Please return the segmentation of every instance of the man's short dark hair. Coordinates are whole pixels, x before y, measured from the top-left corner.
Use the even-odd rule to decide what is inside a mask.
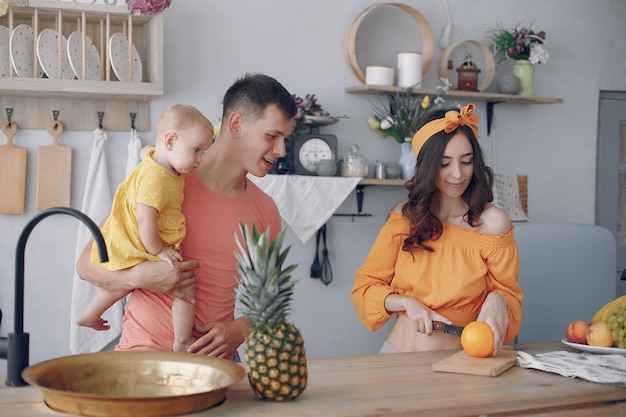
[[[264,74],[254,73],[255,74],[247,73],[236,81],[227,91],[223,100],[223,113],[222,117],[225,121],[231,113],[237,111],[256,120],[262,117],[267,106],[271,104],[275,104],[284,112],[286,119],[291,119],[295,117],[297,109],[294,98],[276,79]]]

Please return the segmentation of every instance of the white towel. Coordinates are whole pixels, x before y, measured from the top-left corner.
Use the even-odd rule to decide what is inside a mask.
[[[130,139],[128,145],[128,156],[126,168],[126,178],[134,170],[141,161],[140,156],[141,147],[142,147],[140,139],[138,137],[135,129],[131,129]]]
[[[97,287],[81,279],[75,272],[74,276],[71,309],[70,348],[73,354],[100,351],[121,334],[121,320],[123,313],[123,307],[121,302],[116,303],[113,307],[106,311],[103,317],[111,324],[111,329],[104,331],[97,331],[87,327],[82,327],[75,324],[76,317],[85,307],[96,291]],[[91,218],[96,224],[100,224],[109,213],[111,208],[112,199],[108,176],[105,149],[104,150],[107,134],[100,129],[95,129],[94,138],[81,209],[81,211]],[[81,223],[78,229],[76,247],[76,261],[92,236],[88,229]]]
[[[533,355],[519,350],[516,362],[519,367],[530,368],[558,374],[567,377],[576,377],[594,382],[614,385],[622,388],[626,388],[626,357],[619,354],[600,354],[585,352],[579,352],[575,353],[566,351],[557,351]]]
[[[247,177],[275,200],[281,216],[303,243],[313,236],[328,220],[363,178],[359,177],[329,177],[286,175],[273,175],[269,174],[262,178],[251,175]]]

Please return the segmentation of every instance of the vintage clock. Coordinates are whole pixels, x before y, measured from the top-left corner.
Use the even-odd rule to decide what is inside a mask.
[[[317,175],[316,170],[316,165],[320,160],[329,159],[337,161],[337,138],[333,135],[313,133],[302,135],[296,138],[293,149],[293,154],[295,173],[299,175]]]

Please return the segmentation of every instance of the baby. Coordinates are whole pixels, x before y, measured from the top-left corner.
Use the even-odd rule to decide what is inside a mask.
[[[95,244],[92,249],[91,260],[108,270],[118,270],[128,268],[144,261],[165,261],[172,265],[176,261],[183,261],[179,247],[186,233],[184,214],[180,211],[183,198],[184,175],[197,168],[212,142],[214,131],[211,122],[193,106],[178,104],[167,109],[156,124],[154,148],[150,149],[138,166],[118,188],[113,199],[111,212],[102,229],[110,259],[108,263],[100,264]],[[127,295],[130,291],[114,291],[100,288],[77,320],[78,325],[91,327],[96,330],[107,330],[111,327],[102,317],[103,313],[116,302]],[[174,298],[172,306],[172,317],[175,340],[172,351],[184,352],[191,343],[195,311],[194,304]],[[186,287],[187,294],[193,299],[194,287]]]

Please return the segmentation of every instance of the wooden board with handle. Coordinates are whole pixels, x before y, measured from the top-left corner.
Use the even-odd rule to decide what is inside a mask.
[[[473,357],[462,350],[444,359],[433,364],[432,369],[438,372],[443,372],[463,374],[495,377],[509,369],[515,364],[517,356],[517,352],[510,349],[502,349],[496,357],[479,358]]]
[[[36,207],[38,211],[44,210],[53,207],[70,207],[72,151],[70,147],[59,146],[57,139],[63,130],[63,126],[60,122],[53,120],[48,123],[47,129],[53,140],[53,144],[49,146],[40,146],[38,150],[37,184]]]
[[[13,137],[18,129],[17,123],[7,121],[3,125],[3,130],[8,140],[7,144],[0,147],[0,213],[13,214],[23,214],[25,202],[25,187],[27,160],[27,149],[15,147],[12,142]]]

